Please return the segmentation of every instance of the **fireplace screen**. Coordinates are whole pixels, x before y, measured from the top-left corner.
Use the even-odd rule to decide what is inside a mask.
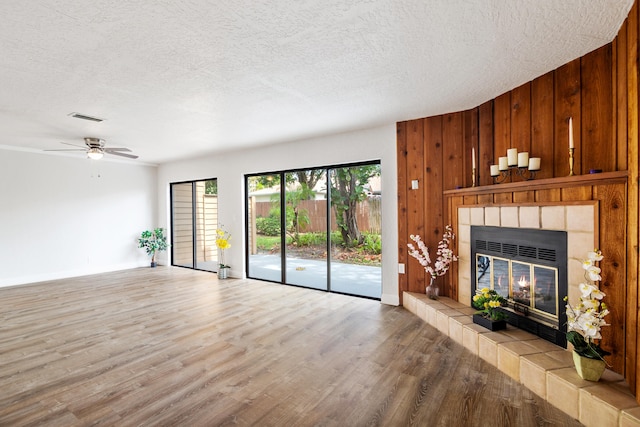
[[[477,290],[485,287],[492,289],[505,298],[513,302],[513,310],[529,314],[530,311],[557,321],[559,300],[558,295],[558,270],[555,268],[526,263],[488,255],[476,253],[477,276]]]

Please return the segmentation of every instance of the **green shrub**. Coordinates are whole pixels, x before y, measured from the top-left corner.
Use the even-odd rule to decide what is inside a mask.
[[[373,254],[381,254],[381,237],[379,234],[365,233],[363,235],[364,239],[362,245],[362,247],[366,253]]]
[[[268,236],[276,236],[280,235],[280,222],[279,218],[272,216],[268,217],[262,217],[256,218],[256,227],[257,233]]]
[[[300,246],[322,246],[326,245],[326,233],[318,232],[313,232],[309,233],[303,233],[298,236],[298,240],[297,244]]]

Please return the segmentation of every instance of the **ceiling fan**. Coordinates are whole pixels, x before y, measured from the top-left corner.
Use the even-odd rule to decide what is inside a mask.
[[[78,147],[74,149],[65,149],[43,150],[46,151],[85,151],[88,158],[96,160],[101,159],[105,153],[124,157],[134,159],[139,157],[136,155],[126,153],[132,151],[127,148],[121,148],[105,147],[106,141],[100,138],[88,137],[84,137],[85,147],[79,145],[61,142],[63,144]]]

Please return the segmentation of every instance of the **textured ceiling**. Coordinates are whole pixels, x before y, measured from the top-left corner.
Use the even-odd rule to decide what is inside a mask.
[[[159,163],[214,151],[274,143],[358,129],[471,108],[613,40],[634,0],[350,0],[155,0],[122,1],[33,0],[0,2],[0,53],[0,145],[40,150],[62,148],[60,141],[81,144],[84,136],[101,137],[111,146],[128,146],[147,163]],[[68,117],[72,111],[107,119],[99,124]]]

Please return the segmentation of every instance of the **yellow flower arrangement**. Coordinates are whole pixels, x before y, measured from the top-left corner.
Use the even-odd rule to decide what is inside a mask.
[[[505,313],[496,309],[506,303],[506,300],[494,290],[484,287],[478,291],[473,297],[473,306],[479,310],[477,314],[482,314],[483,316],[492,320],[504,320],[507,316]]]
[[[224,254],[225,250],[231,247],[230,241],[231,237],[230,233],[220,228],[216,230],[216,238],[215,243],[219,250],[220,248],[220,253],[219,264],[220,268],[228,268],[231,266],[226,265],[224,259]]]

